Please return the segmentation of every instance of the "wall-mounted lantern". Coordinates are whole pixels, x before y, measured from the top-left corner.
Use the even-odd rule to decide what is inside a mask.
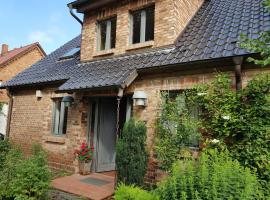
[[[74,98],[71,96],[64,96],[62,100],[62,101],[66,107],[70,107],[73,102],[74,102]]]
[[[42,98],[42,91],[40,90],[36,90],[36,96],[38,99]]]
[[[147,96],[145,92],[143,91],[135,91],[133,96],[134,104],[134,105],[138,106],[142,106],[143,107],[147,106]]]

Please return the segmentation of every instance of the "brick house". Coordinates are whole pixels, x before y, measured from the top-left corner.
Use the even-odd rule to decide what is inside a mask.
[[[3,44],[2,47],[0,57],[0,84],[10,79],[19,73],[32,65],[47,55],[39,44],[39,43],[34,43],[32,44],[11,50],[10,51],[7,44]],[[3,103],[2,113],[0,115],[0,133],[5,134],[6,132],[6,126],[8,107],[9,98],[7,94],[6,90],[0,90],[0,103]]]
[[[49,153],[49,162],[53,168],[74,171],[77,165],[73,154],[74,150],[84,140],[95,147],[94,159],[92,170],[96,172],[115,170],[115,144],[117,129],[122,127],[124,122],[132,116],[146,123],[148,132],[147,143],[151,153],[147,181],[153,181],[156,176],[152,160],[152,150],[156,116],[159,110],[160,96],[161,91],[179,91],[192,88],[195,84],[210,81],[217,72],[228,72],[238,90],[254,75],[263,71],[270,72],[270,68],[262,68],[248,63],[245,58],[258,55],[238,47],[239,36],[243,33],[251,37],[258,37],[258,32],[268,30],[270,26],[270,16],[262,5],[262,0],[124,0],[108,0],[96,1],[78,0],[69,4],[72,15],[80,22],[71,9],[84,14],[82,33],[49,55],[44,59],[5,83],[2,87],[7,88],[12,96],[13,106],[11,115],[9,136],[12,141],[22,145],[24,151],[28,153],[32,142],[40,143]]]

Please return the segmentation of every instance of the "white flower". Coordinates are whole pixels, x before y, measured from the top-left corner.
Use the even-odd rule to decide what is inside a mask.
[[[205,92],[201,92],[196,94],[199,96],[204,96],[208,94]]]
[[[220,142],[220,140],[215,139],[214,138],[211,142],[215,144]]]
[[[221,117],[225,120],[229,120],[230,118],[230,116],[228,114],[227,116],[223,116]]]

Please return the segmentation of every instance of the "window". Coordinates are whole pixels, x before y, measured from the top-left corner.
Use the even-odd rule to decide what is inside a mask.
[[[77,48],[74,48],[64,54],[60,57],[60,60],[65,59],[72,58],[76,55],[79,54],[80,50],[80,47],[75,47]]]
[[[67,123],[68,111],[68,107],[64,102],[63,103],[61,98],[53,100],[53,128],[52,130],[53,134],[57,135],[61,135],[66,134],[67,128]]]
[[[131,15],[131,38],[130,36],[131,42],[132,44],[141,43],[148,41],[154,40],[154,6],[152,6],[145,9],[140,10],[132,12]]]
[[[99,51],[106,50],[110,49],[115,48],[116,38],[116,17],[111,19],[99,22],[98,25],[98,49]]]
[[[179,114],[180,117],[185,111],[188,111],[189,115],[190,124],[188,126],[188,131],[186,128],[185,132],[188,133],[185,143],[181,145],[187,146],[192,148],[194,147],[198,148],[199,144],[200,135],[198,135],[198,131],[196,123],[198,121],[199,117],[199,111],[198,106],[197,106],[187,101],[187,93],[191,90],[174,90],[170,91],[165,91],[166,102],[172,104],[177,105]],[[171,132],[176,132],[180,127],[176,126],[178,122],[168,120],[165,126],[168,126],[169,129],[174,130]],[[194,124],[195,126],[193,126],[193,122]]]

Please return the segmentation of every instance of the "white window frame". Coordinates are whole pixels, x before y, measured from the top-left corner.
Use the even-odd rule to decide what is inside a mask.
[[[97,25],[98,30],[97,31],[98,35],[97,36],[97,40],[98,44],[97,45],[97,49],[98,51],[102,51],[111,49],[111,27],[112,29],[111,25],[112,19],[109,19],[102,22],[106,22],[106,34],[105,45],[105,49],[103,50],[101,50],[101,22],[98,22]]]
[[[53,99],[53,109],[52,126],[52,134],[59,136],[64,135],[67,133],[63,133],[64,121],[65,114],[65,110],[66,106],[64,102],[61,101],[61,99]],[[61,105],[58,107],[57,103]]]
[[[140,11],[141,15],[140,34],[140,43],[142,43],[146,42],[146,11],[147,7],[146,9],[143,9]],[[129,41],[130,45],[134,44],[133,41],[133,28],[134,22],[133,17],[133,13],[130,13],[130,34],[129,39],[130,37]]]

